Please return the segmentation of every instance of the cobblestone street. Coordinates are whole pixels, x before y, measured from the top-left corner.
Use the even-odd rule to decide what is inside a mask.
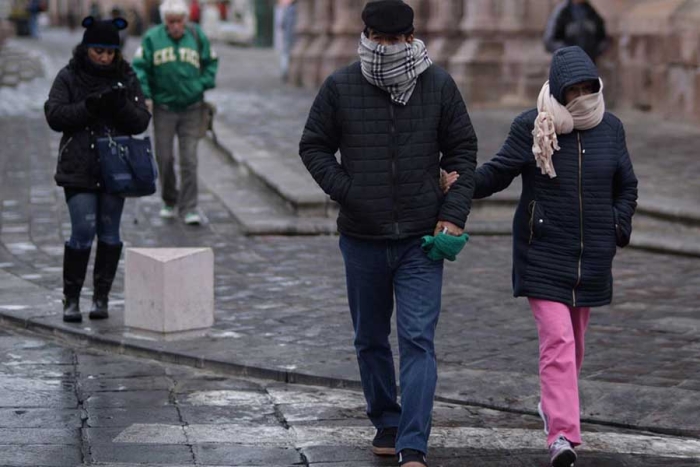
[[[121,466],[152,465],[183,466],[347,467],[351,466],[376,467],[395,465],[393,461],[376,458],[367,448],[373,432],[364,415],[364,400],[360,392],[278,383],[248,378],[235,378],[173,365],[82,350],[31,335],[0,331],[0,436],[0,464],[10,466],[69,466],[84,465]],[[431,459],[435,467],[546,467],[546,457],[542,455],[541,423],[539,418],[438,402],[435,407]],[[669,438],[616,429],[586,426],[588,442],[577,465],[603,467],[694,466],[696,460],[663,457],[700,452],[700,441]]]
[[[342,262],[335,236],[246,236],[229,206],[259,190],[259,183],[206,142],[201,145],[201,206],[206,222],[200,229],[157,217],[161,202],[156,196],[126,201],[122,232],[126,247],[209,246],[215,251],[216,324],[203,335],[173,340],[157,340],[123,327],[123,268],[113,290],[115,311],[109,321],[64,325],[60,315],[62,246],[71,229],[62,193],[52,182],[59,135],[48,129],[41,111],[51,81],[79,37],[51,29],[41,42],[10,41],[10,45],[41,61],[45,76],[15,87],[0,87],[0,313],[2,322],[60,336],[85,347],[80,349],[7,332],[0,335],[0,347],[4,349],[0,431],[57,429],[10,436],[28,457],[0,454],[0,465],[124,464],[273,466],[308,465],[329,467],[394,465],[374,460],[365,447],[370,436],[356,388],[359,378],[353,349]],[[581,384],[586,447],[577,466],[691,466],[699,463],[700,411],[700,258],[622,249],[615,260],[615,304],[594,311]],[[510,237],[475,234],[457,261],[446,265],[443,307],[437,340],[440,377],[433,459],[436,466],[547,466],[544,439],[535,407],[540,396],[537,381],[537,334],[526,302],[510,297]],[[272,51],[220,47],[222,66],[218,89],[208,97],[218,103],[222,121],[253,147],[279,155],[285,168],[299,163],[296,151],[303,118],[314,92],[279,86]],[[700,199],[699,165],[687,125],[650,124],[651,115],[632,114],[624,120],[636,168],[646,196],[697,205]],[[480,161],[488,159],[504,137],[512,110],[473,111],[481,146]],[[263,380],[238,379],[117,355],[92,355],[87,347],[98,347],[227,372],[267,378]],[[15,397],[22,384],[62,391],[60,396],[38,396],[25,403]],[[20,422],[12,413],[24,407],[52,414]],[[288,386],[271,380],[328,385],[349,390]],[[653,444],[648,431],[692,439],[672,438]],[[25,447],[27,437],[52,440],[35,444],[61,447]],[[30,366],[39,364],[41,372],[29,374]],[[83,297],[90,297],[90,279]]]

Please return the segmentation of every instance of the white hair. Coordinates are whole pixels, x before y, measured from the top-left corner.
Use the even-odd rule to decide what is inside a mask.
[[[189,9],[187,3],[183,0],[163,0],[159,8],[160,15],[163,22],[167,15],[173,15],[180,16],[184,15],[186,18],[189,14]]]

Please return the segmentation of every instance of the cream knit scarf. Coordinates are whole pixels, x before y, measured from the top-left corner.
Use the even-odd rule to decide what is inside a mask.
[[[578,97],[565,106],[561,105],[550,92],[549,81],[544,84],[539,95],[537,105],[538,112],[533,131],[533,145],[532,149],[537,165],[542,174],[547,174],[551,178],[556,178],[556,173],[552,163],[552,157],[555,151],[560,150],[557,135],[570,133],[574,130],[587,130],[595,127],[600,124],[604,116],[605,108],[603,93],[603,82],[600,78],[600,92]]]

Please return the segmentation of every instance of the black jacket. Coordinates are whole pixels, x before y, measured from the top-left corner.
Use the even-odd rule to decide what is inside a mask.
[[[506,188],[516,176],[522,175],[523,189],[513,222],[513,277],[514,295],[545,299],[580,307],[601,306],[611,302],[613,281],[611,269],[617,246],[624,247],[629,243],[637,196],[637,181],[627,149],[623,125],[614,115],[606,113],[602,122],[595,128],[558,136],[560,150],[555,152],[552,159],[557,176],[553,178],[543,174],[536,166],[532,151],[533,141],[532,132],[537,111],[531,110],[520,115],[513,123],[507,140],[496,156],[477,170],[475,198],[483,198]],[[580,48],[566,48],[555,55],[550,76],[551,93],[556,97],[563,96],[565,87],[597,76],[597,70]]]
[[[594,61],[605,51],[609,44],[604,20],[588,2],[581,5],[585,12],[585,19],[578,21],[573,18],[571,0],[560,3],[551,14],[545,31],[544,40],[546,49],[552,53],[561,48],[569,46],[580,46],[589,56]]]
[[[469,213],[474,186],[473,176],[476,163],[477,140],[463,100],[453,80],[445,70],[433,65],[420,75],[414,92],[407,106],[393,105],[388,93],[369,83],[361,73],[360,62],[337,71],[325,81],[311,109],[300,144],[300,155],[309,172],[324,191],[341,206],[338,222],[339,232],[350,236],[369,239],[400,239],[432,233],[439,219],[463,227]],[[445,197],[439,187],[440,166],[448,171],[457,171],[461,176]],[[336,161],[335,154],[339,149],[341,162]]]
[[[58,185],[68,188],[83,190],[101,190],[101,176],[98,157],[94,144],[96,139],[106,135],[108,130],[113,136],[132,135],[144,132],[148,127],[150,118],[140,86],[135,74],[126,63],[121,73],[97,73],[85,63],[86,57],[79,57],[74,59],[60,71],[54,81],[45,105],[45,114],[48,124],[53,130],[63,133],[60,144],[55,179]],[[108,90],[118,82],[122,82],[127,88],[126,93],[127,97],[126,104],[123,108],[109,116],[92,115],[87,109],[85,100],[90,95]]]

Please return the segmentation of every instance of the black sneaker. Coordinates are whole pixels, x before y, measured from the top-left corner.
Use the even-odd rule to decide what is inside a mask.
[[[395,448],[395,444],[397,432],[397,427],[389,427],[378,430],[372,442],[372,451],[375,455],[382,456],[396,456]]]
[[[419,451],[411,449],[403,449],[398,455],[399,467],[412,462],[418,463],[426,467],[428,466],[425,454]]]

